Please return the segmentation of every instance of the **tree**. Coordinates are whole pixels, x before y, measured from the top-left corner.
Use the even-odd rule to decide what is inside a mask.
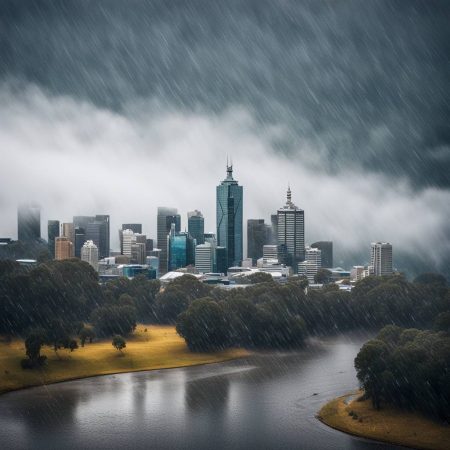
[[[429,285],[433,285],[437,287],[447,287],[448,285],[447,279],[442,275],[441,274],[431,273],[424,273],[419,275],[415,278],[413,282],[419,284]]]
[[[136,309],[129,305],[122,306],[110,305],[95,308],[91,316],[91,320],[94,326],[97,335],[110,336],[115,334],[126,335],[132,333],[136,327],[137,323],[136,313]]]
[[[189,295],[181,289],[177,287],[171,287],[173,288],[168,288],[163,292],[159,293],[156,298],[155,310],[158,321],[164,323],[175,323],[178,315],[187,310],[190,302]]]
[[[37,365],[41,365],[45,361],[46,357],[41,356],[40,352],[43,345],[45,341],[45,334],[44,330],[36,329],[29,333],[25,340],[25,345],[26,353],[29,362],[28,365],[22,362],[22,367],[27,368],[31,368]]]
[[[450,311],[445,311],[447,312],[440,313],[436,318],[434,324],[436,330],[446,332],[444,333],[450,334]]]
[[[329,283],[332,275],[331,271],[327,269],[324,268],[320,268],[314,277],[314,282],[320,284],[325,284]]]
[[[222,307],[211,298],[197,299],[192,303],[188,310],[180,315],[177,321],[176,329],[179,335],[184,338],[189,348],[194,351],[208,351],[226,348],[229,344],[229,327]]]
[[[82,347],[84,347],[86,341],[89,340],[90,344],[95,336],[93,329],[89,327],[83,326],[79,332],[78,337],[80,338],[81,346]]]
[[[383,389],[383,374],[387,367],[388,347],[383,341],[374,339],[366,343],[359,352],[355,360],[355,367],[357,372],[357,376],[368,397],[372,399],[372,404],[376,409],[380,409]]]
[[[78,349],[78,344],[76,340],[72,339],[72,341],[71,339],[68,345],[69,350],[70,348],[70,352],[72,352],[77,349]]]
[[[273,278],[269,273],[261,272],[256,272],[246,277],[252,284],[265,283],[271,283],[273,282]]]
[[[126,342],[124,338],[120,335],[114,335],[112,340],[112,344],[118,351],[122,352],[122,351],[126,346]]]
[[[68,331],[65,324],[59,319],[53,319],[49,324],[46,335],[46,343],[52,346],[55,352],[62,347],[68,348],[70,340],[69,336]]]

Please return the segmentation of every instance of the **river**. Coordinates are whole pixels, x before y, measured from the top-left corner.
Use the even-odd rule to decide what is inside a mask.
[[[230,362],[185,368],[123,374],[91,378],[9,393],[0,397],[0,448],[5,449],[116,449],[120,448],[143,449],[339,449],[373,449],[400,448],[357,438],[331,429],[315,419],[315,414],[326,401],[358,387],[353,361],[359,349],[370,336],[358,334],[348,334],[312,343],[305,350],[294,352],[269,352]]]

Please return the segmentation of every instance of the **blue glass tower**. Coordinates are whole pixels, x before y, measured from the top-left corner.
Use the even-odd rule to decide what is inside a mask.
[[[227,255],[227,266],[230,267],[240,265],[243,258],[243,187],[238,185],[237,181],[233,179],[233,169],[232,165],[227,165],[227,176],[216,189],[216,208],[217,230],[217,242],[218,246],[225,247]]]

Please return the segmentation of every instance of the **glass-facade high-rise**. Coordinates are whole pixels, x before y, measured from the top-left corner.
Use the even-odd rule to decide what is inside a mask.
[[[218,246],[225,247],[227,255],[227,266],[230,267],[239,265],[243,258],[243,187],[238,185],[237,181],[233,179],[233,169],[231,165],[227,165],[227,176],[216,189],[216,209],[217,231],[217,242]]]
[[[188,231],[191,236],[196,240],[196,245],[201,245],[205,243],[204,236],[204,218],[201,212],[197,210],[188,213]]]
[[[59,237],[60,233],[60,224],[59,220],[48,220],[48,249],[50,254],[52,258],[55,258],[55,241],[56,237]]]
[[[175,224],[172,224],[172,226],[168,241],[169,253],[168,270],[173,271],[177,269],[185,267],[194,263],[195,258],[194,239],[186,232],[175,232]]]
[[[176,208],[162,207],[158,207],[157,222],[157,246],[160,250],[160,264],[159,271],[160,275],[164,275],[168,270],[168,235],[171,229],[171,224],[175,223],[175,231],[180,231],[181,227],[181,218]]]

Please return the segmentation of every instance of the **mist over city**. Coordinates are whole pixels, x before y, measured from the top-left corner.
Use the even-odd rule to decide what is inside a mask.
[[[377,239],[396,243],[396,266],[413,274],[427,265],[449,273],[449,113],[445,58],[449,35],[443,3],[412,2],[408,7],[396,7],[388,1],[369,5],[348,1],[331,8],[327,2],[282,2],[279,6],[251,2],[203,5],[193,2],[168,6],[136,3],[129,9],[114,1],[107,7],[87,1],[80,6],[72,2],[20,5],[6,1],[1,10],[1,31],[0,139],[3,171],[0,183],[1,235],[16,236],[16,204],[30,199],[41,204],[43,218],[67,221],[75,214],[110,214],[113,231],[125,222],[142,222],[147,235],[155,235],[157,206],[174,206],[180,210],[185,228],[186,211],[197,208],[204,213],[207,230],[215,229],[214,188],[224,178],[227,154],[234,159],[235,176],[244,187],[244,218],[269,218],[284,202],[287,185],[290,181],[296,204],[306,211],[306,240],[333,239],[339,264],[365,263],[369,259],[368,243]],[[112,247],[118,249],[118,233],[112,232]]]

